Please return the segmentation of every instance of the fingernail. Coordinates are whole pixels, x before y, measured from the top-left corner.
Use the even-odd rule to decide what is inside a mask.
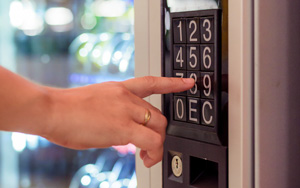
[[[183,81],[187,84],[194,84],[195,82],[196,81],[192,78],[184,78]]]

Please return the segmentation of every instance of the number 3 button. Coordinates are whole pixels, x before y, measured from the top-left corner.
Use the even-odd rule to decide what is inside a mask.
[[[201,43],[214,43],[214,19],[210,17],[206,18],[202,18],[200,19],[201,35]]]

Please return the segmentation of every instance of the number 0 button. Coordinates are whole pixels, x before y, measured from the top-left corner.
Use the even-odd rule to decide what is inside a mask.
[[[201,43],[214,43],[214,19],[211,17],[207,17],[209,18],[202,18],[200,19],[201,35]]]
[[[186,97],[176,96],[174,98],[174,119],[180,121],[186,121]]]

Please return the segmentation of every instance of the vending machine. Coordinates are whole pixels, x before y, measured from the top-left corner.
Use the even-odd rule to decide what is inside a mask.
[[[163,162],[149,169],[145,169],[140,159],[136,157],[138,186],[145,188],[239,188],[299,187],[300,164],[298,159],[300,142],[299,113],[300,109],[299,92],[299,53],[300,39],[298,35],[300,26],[298,10],[300,6],[299,2],[288,0],[284,1],[248,0],[241,1],[235,0],[172,0],[152,1],[135,1],[136,11],[135,29],[136,49],[136,76],[143,76],[147,75],[171,77],[187,77],[196,79],[195,86],[186,92],[152,96],[146,99],[161,110],[168,120],[167,132],[164,148]]]
[[[228,120],[227,116],[228,104],[227,80],[228,74],[228,32],[227,1],[214,1],[184,2],[185,7],[181,1],[163,1],[162,28],[162,75],[168,77],[194,78],[195,84],[193,88],[185,92],[164,95],[162,102],[162,109],[168,120],[167,134],[164,146],[165,150],[163,162],[163,185],[166,187],[214,187],[227,188],[227,129]]]

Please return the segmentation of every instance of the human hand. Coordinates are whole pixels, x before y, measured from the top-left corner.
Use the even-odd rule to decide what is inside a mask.
[[[160,111],[141,98],[147,97],[152,94],[161,94],[184,91],[194,87],[194,79],[169,78],[149,77],[142,77],[128,80],[123,82],[109,82],[70,89],[59,89],[47,88],[50,94],[52,103],[51,108],[52,113],[47,129],[45,137],[56,144],[75,149],[101,148],[116,145],[123,145],[131,143],[141,148],[140,156],[144,162],[145,167],[151,167],[162,159],[163,151],[163,144],[165,137],[165,132],[167,121]],[[151,113],[151,117],[146,126],[142,126],[148,108]]]

